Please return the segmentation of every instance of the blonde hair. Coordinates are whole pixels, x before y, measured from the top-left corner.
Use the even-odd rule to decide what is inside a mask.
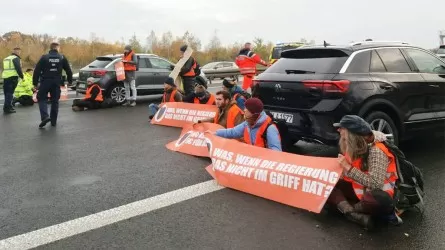
[[[339,144],[341,152],[346,154],[350,157],[352,161],[362,158],[367,154],[368,150],[368,144],[365,137],[347,131],[347,138],[340,138]]]

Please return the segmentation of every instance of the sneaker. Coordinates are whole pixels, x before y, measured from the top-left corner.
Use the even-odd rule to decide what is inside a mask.
[[[43,119],[39,125],[39,128],[41,128],[45,127],[47,123],[51,121],[52,120],[48,117],[49,118],[45,118],[44,121]]]
[[[137,106],[136,105],[136,102],[134,101],[132,102],[131,102],[130,106],[133,107]]]
[[[149,120],[152,120],[154,116],[155,115],[150,115],[149,118]]]
[[[130,102],[126,102],[121,105],[125,107],[130,106]]]
[[[16,113],[16,111],[15,110],[11,108],[12,109],[4,109],[4,114],[9,114]]]

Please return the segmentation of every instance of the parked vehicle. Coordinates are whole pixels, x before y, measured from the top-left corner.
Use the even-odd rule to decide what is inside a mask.
[[[76,90],[77,82],[79,75],[79,73],[75,73],[74,75],[73,73],[73,79],[72,84],[70,84],[68,83],[66,78],[64,79],[68,88],[71,88],[72,90]]]
[[[92,77],[98,81],[106,96],[114,100],[120,104],[125,102],[125,90],[123,82],[116,81],[115,63],[121,61],[122,55],[107,55],[98,57],[88,65],[80,70],[79,74],[79,78],[76,91],[84,94],[86,91],[86,82],[87,78]],[[164,85],[164,81],[171,72],[175,65],[166,59],[153,54],[136,54],[138,58],[138,71],[136,71],[136,85],[138,96],[143,95],[159,94],[163,93]],[[207,82],[204,72],[195,80]]]
[[[253,95],[262,99],[266,107],[276,118],[286,120],[294,142],[303,139],[328,144],[337,144],[339,135],[332,125],[347,114],[357,114],[370,123],[373,129],[388,134],[392,134],[395,142],[408,139],[419,132],[425,132],[432,136],[437,131],[442,133],[445,129],[445,63],[430,51],[400,42],[379,42],[372,41],[352,44],[348,46],[318,46],[304,47],[283,52],[281,59],[257,77]]]
[[[238,66],[233,62],[225,61],[221,61],[223,62],[215,62],[209,63],[203,66],[202,70],[205,74],[210,82],[211,84],[211,81],[217,78],[223,79],[227,77],[229,77],[233,79],[234,80],[238,81],[238,77],[240,73],[239,70]]]
[[[442,58],[443,59],[445,59],[445,45],[440,45],[440,46],[436,53],[437,55],[438,56]]]
[[[269,60],[269,64],[274,64],[281,56],[281,52],[285,51],[285,50],[298,48],[306,44],[303,43],[295,42],[293,43],[278,43],[274,46],[271,48]]]

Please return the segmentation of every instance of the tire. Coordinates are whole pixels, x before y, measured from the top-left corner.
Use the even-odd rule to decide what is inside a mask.
[[[107,94],[107,97],[113,100],[117,104],[119,105],[124,103],[126,101],[125,94],[125,89],[123,84],[121,83],[117,83],[111,87]]]
[[[371,126],[373,130],[382,132],[385,134],[390,134],[394,135],[392,140],[395,145],[399,145],[399,134],[400,134],[399,130],[392,119],[385,113],[380,111],[373,111],[367,115],[365,119]]]

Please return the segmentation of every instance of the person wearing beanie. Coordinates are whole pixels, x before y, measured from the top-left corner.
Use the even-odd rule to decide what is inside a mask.
[[[136,79],[135,74],[136,70],[137,72],[137,67],[138,63],[136,54],[135,54],[130,45],[126,45],[124,50],[124,54],[122,58],[122,61],[124,65],[125,77],[124,83],[126,98],[126,103],[123,104],[123,106],[132,106],[132,107],[136,106],[137,92],[135,80]],[[131,93],[132,95],[129,94]]]
[[[183,87],[186,96],[192,94],[194,90],[194,88],[196,76],[200,75],[201,71],[200,66],[194,57],[190,56],[190,57],[185,63],[181,69],[179,74],[182,79]],[[188,47],[187,45],[183,45],[180,49],[181,54],[181,58],[184,57],[185,51],[186,51]]]
[[[267,148],[277,151],[282,151],[280,134],[278,128],[273,123],[272,118],[265,113],[263,104],[261,100],[257,98],[250,98],[245,103],[244,117],[245,121],[233,128],[217,130],[215,135],[229,139],[236,139],[243,138],[244,142],[251,145]]]
[[[242,88],[237,85],[236,82],[230,79],[225,78],[223,81],[223,84],[222,89],[229,92],[231,95],[233,101],[235,101],[240,109],[243,110],[245,109],[245,105],[246,99],[242,94],[244,92]]]
[[[183,101],[185,102],[199,104],[215,105],[215,96],[209,92],[207,90],[207,84],[205,83],[196,83],[195,86],[194,92],[186,96]]]
[[[87,109],[97,109],[101,108],[101,104],[103,103],[104,99],[101,87],[100,86],[95,80],[92,76],[87,79],[87,88],[86,93],[84,99],[77,99],[73,100],[72,110],[75,111],[82,111],[86,108]]]
[[[178,89],[177,88],[174,82],[174,79],[168,76],[164,82],[164,92],[161,104],[167,102],[182,102],[182,95]],[[159,109],[159,104],[151,103],[149,106],[149,119],[151,120]]]

